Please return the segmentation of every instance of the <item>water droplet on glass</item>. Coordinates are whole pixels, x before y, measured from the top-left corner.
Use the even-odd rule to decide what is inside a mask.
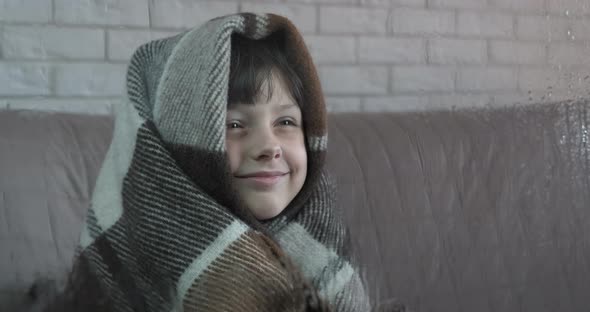
[[[552,92],[549,92],[548,95],[548,97],[552,97]]]
[[[569,10],[565,10],[565,16],[569,16],[570,15],[570,11]]]

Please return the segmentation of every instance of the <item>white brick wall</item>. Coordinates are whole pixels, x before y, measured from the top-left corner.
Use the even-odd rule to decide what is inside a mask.
[[[320,9],[320,32],[324,33],[351,34],[385,34],[387,31],[387,25],[388,11],[381,9],[364,8],[358,7],[346,7],[322,6]]]
[[[417,38],[398,38],[376,37],[361,37],[359,44],[359,60],[363,63],[390,63],[413,64],[425,63],[426,59],[426,49],[425,40]]]
[[[71,59],[104,59],[104,30],[100,29],[45,26],[4,26],[0,34],[2,55],[7,58],[42,59],[58,59],[62,58]]]
[[[124,95],[126,66],[134,50],[142,43],[174,34],[218,16],[238,12],[272,12],[288,16],[302,32],[319,71],[329,111],[365,111],[442,109],[520,103],[534,103],[590,95],[590,1],[581,0],[272,0],[0,0],[0,109],[36,109],[108,114]]]
[[[571,22],[571,29],[570,40],[572,36],[572,35],[579,40],[583,40],[586,41],[590,40],[590,19],[579,19]]]
[[[394,34],[411,34],[415,35],[432,34],[453,34],[455,31],[455,13],[452,11],[443,11],[407,9],[394,9],[392,16],[393,21],[392,26]]]
[[[461,93],[455,93],[457,94],[434,95],[429,96],[429,107],[432,109],[456,109],[478,107],[485,107],[493,104],[494,103],[490,95],[484,94],[480,95],[476,95]],[[505,105],[513,104],[509,102],[504,104]]]
[[[12,0],[0,0],[0,21],[29,22],[50,22],[52,18],[52,0],[22,0],[18,1]]]
[[[429,61],[434,64],[454,64],[458,65],[473,64],[484,64],[487,60],[487,46],[486,41],[482,40],[450,39],[434,39],[429,41],[429,47],[428,51]]]
[[[435,91],[453,91],[455,88],[456,73],[454,68],[450,67],[415,66],[414,66],[398,66],[393,68],[392,83],[392,88],[394,92],[412,92]]]
[[[481,8],[485,8],[487,4],[485,0],[430,0],[429,3],[430,6],[437,8],[443,7],[444,8],[475,8],[479,9]]]
[[[356,38],[352,36],[322,36],[310,35],[304,37],[310,53],[315,63],[320,64],[340,63],[347,64],[354,63],[356,60]]]
[[[149,26],[148,3],[144,0],[128,0],[120,1],[98,0],[78,1],[80,0],[54,0],[55,6],[55,21],[59,23],[68,24],[87,24],[129,26]]]
[[[462,35],[482,37],[509,38],[513,37],[513,16],[506,14],[492,14],[488,12],[480,13],[482,12],[462,12],[458,14],[457,25],[458,33]]]
[[[577,43],[555,43],[549,45],[549,49],[548,54],[549,63],[555,65],[590,65],[590,46],[585,44]]]
[[[165,1],[149,0],[151,5],[151,27],[180,28],[186,28],[201,24],[212,18],[223,15],[234,13],[238,11],[238,3],[229,1],[203,1],[181,0],[169,0]]]
[[[76,63],[72,64],[60,64],[55,66],[55,91],[58,96],[116,96],[124,93],[126,66],[123,64],[83,64]]]
[[[518,39],[544,41],[567,40],[568,21],[560,16],[553,17],[541,16],[537,15],[533,16],[524,15],[526,16],[518,16],[516,23],[516,34]]]
[[[323,85],[324,92],[330,95],[356,95],[386,94],[388,89],[388,71],[386,67],[380,66],[321,66],[319,72]]]
[[[375,6],[379,7],[380,6],[386,7],[391,6],[397,6],[397,5],[401,6],[418,7],[422,7],[422,8],[426,6],[426,0],[359,0],[361,6],[375,7]],[[356,2],[353,0],[348,2]]]
[[[577,68],[573,67],[569,68],[566,67],[563,71],[555,68],[524,68],[520,70],[518,79],[519,89],[524,92],[533,92],[544,91],[547,93],[561,93],[565,92],[577,96],[588,96],[588,90],[590,90],[590,75],[588,70],[583,68]]]
[[[504,10],[526,13],[536,13],[540,14],[545,12],[545,1],[541,0],[489,0],[490,7],[501,9],[506,9]]]
[[[545,43],[533,42],[523,42],[507,40],[493,40],[489,42],[490,63],[499,64],[516,65],[520,64],[527,65],[532,65],[536,64],[541,65],[546,64],[547,60],[547,49]]]
[[[459,69],[457,77],[457,89],[460,91],[498,91],[517,90],[518,72],[515,68],[481,68],[463,68]]]
[[[548,6],[549,6],[548,10],[553,13],[561,14],[576,15],[587,15],[590,11],[590,2],[583,0],[561,0],[557,1],[548,1]]]
[[[429,110],[431,107],[428,96],[392,96],[376,97],[370,96],[372,97],[366,97],[362,103],[361,110],[367,112],[396,111],[408,111],[415,110],[420,111]]]
[[[29,95],[33,96],[40,95],[48,95],[51,93],[50,82],[50,70],[49,66],[40,64],[12,63],[0,63],[0,93],[4,96],[21,95]]]

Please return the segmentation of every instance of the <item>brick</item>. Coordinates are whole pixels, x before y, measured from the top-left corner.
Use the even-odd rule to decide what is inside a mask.
[[[360,5],[364,7],[381,7],[402,6],[414,7],[425,8],[426,6],[426,0],[360,0]]]
[[[86,114],[99,115],[111,115],[113,102],[112,100],[85,98],[74,99],[66,98],[37,98],[33,99],[10,99],[6,101],[10,110],[25,110],[48,111]]]
[[[429,103],[432,108],[436,110],[443,109],[457,109],[478,108],[485,107],[490,105],[492,101],[489,95],[479,95],[457,94],[439,94],[429,96]]]
[[[541,99],[536,101],[547,102],[549,103],[554,102],[572,100],[585,100],[588,98],[589,94],[587,90],[578,89],[576,90],[572,90],[552,92],[543,94],[544,93],[539,93],[536,97]]]
[[[319,71],[323,88],[326,94],[331,95],[340,95],[379,94],[383,94],[387,93],[388,85],[388,76],[387,69],[383,67],[373,66],[322,66]]]
[[[126,65],[122,64],[116,64],[98,63],[96,64],[61,64],[56,66],[56,94],[62,96],[123,96],[125,93],[125,85]]]
[[[387,10],[350,7],[320,7],[320,32],[325,33],[354,34],[385,34],[387,31],[387,26],[388,14]]]
[[[543,103],[548,103],[567,100],[570,100],[578,98],[578,93],[574,91],[562,91],[542,90],[539,90],[520,94],[522,98],[518,98],[519,94],[514,95],[515,102],[502,103],[502,101],[511,100],[510,96],[506,95],[506,98],[499,97],[498,101],[500,104],[513,105],[533,105]],[[583,94],[582,98],[587,98],[587,94]]]
[[[418,111],[430,110],[430,107],[427,96],[389,96],[387,97],[368,97],[363,100],[362,107],[362,111],[367,112],[395,112]]]
[[[511,15],[490,13],[460,12],[458,15],[457,32],[462,35],[468,35],[482,37],[499,37],[506,38],[513,37],[514,32],[513,25],[513,19]]]
[[[295,4],[258,3],[242,3],[242,12],[265,13],[273,13],[284,16],[291,20],[299,30],[304,33],[312,33],[316,31],[317,11],[315,5]]]
[[[393,68],[392,83],[392,89],[396,92],[411,92],[434,91],[453,91],[455,83],[455,72],[454,68],[440,67],[412,66],[397,66]]]
[[[394,9],[393,11],[392,32],[398,34],[453,34],[455,31],[455,16],[454,12],[450,11],[420,10],[416,9]]]
[[[590,65],[590,60],[588,57],[588,50],[586,45],[578,43],[558,43],[549,45],[548,60],[550,64],[559,65]]]
[[[569,39],[577,40],[590,41],[590,17],[585,19],[580,19],[571,21],[571,26]]]
[[[113,60],[129,60],[136,49],[143,44],[153,40],[175,35],[178,32],[170,32],[146,30],[108,30],[108,59]]]
[[[518,74],[517,69],[509,68],[464,68],[458,70],[457,81],[457,91],[485,91],[508,90],[517,90]]]
[[[2,32],[0,43],[2,55],[6,58],[54,59],[104,59],[104,34],[102,30],[96,29],[67,28],[51,26],[44,26],[40,27],[34,26],[5,26]]]
[[[319,64],[324,63],[354,63],[356,60],[356,54],[355,41],[354,37],[348,36],[319,36],[315,35],[313,36],[305,36],[306,43],[314,62]]]
[[[11,95],[47,95],[51,93],[50,88],[50,68],[46,65],[19,63],[0,63],[0,95],[8,96]]]
[[[52,0],[0,0],[0,21],[11,22],[50,22],[52,18]]]
[[[146,0],[130,0],[122,1],[100,0],[88,0],[84,1],[74,0],[55,0],[55,15],[56,21],[61,23],[86,24],[115,25],[120,26],[124,25],[139,26],[149,26],[148,4]]]
[[[586,15],[590,14],[590,3],[585,0],[561,0],[559,1],[548,1],[548,10],[553,13],[557,13],[566,16],[573,16]]]
[[[517,16],[516,33],[518,39],[528,39],[549,41],[552,40],[568,40],[567,31],[567,25],[565,20],[560,18],[554,17],[530,16]]]
[[[533,0],[517,0],[519,1],[511,0],[490,0],[490,7],[508,10],[517,12],[536,13],[541,13],[546,12],[545,1]]]
[[[277,1],[283,1],[287,3],[307,3],[314,4],[318,3],[327,4],[356,4],[358,0],[274,0]]]
[[[213,18],[238,12],[238,2],[224,2],[226,1],[207,2],[187,0],[175,0],[163,1],[149,0],[152,4],[151,14],[152,26],[153,27],[189,28],[201,25]]]
[[[361,37],[359,40],[359,58],[360,62],[369,63],[373,62],[386,63],[395,63],[410,64],[425,63],[426,57],[426,48],[425,41],[421,39],[407,38],[391,38],[369,37]]]
[[[360,98],[356,97],[326,97],[326,107],[328,112],[356,112],[361,111],[361,102]]]
[[[482,8],[486,8],[487,4],[487,0],[429,0],[429,6],[435,8],[464,8],[471,9],[478,8],[478,9]]]
[[[519,74],[519,87],[522,92],[537,91],[550,91],[554,92],[573,89],[586,83],[588,83],[588,79],[584,79],[584,74],[581,72],[577,74],[575,70],[566,68],[561,70],[550,68],[521,68]]]
[[[523,65],[540,64],[545,64],[547,60],[546,45],[542,43],[530,42],[522,42],[514,41],[501,40],[497,41],[490,41],[490,62],[497,64],[519,64]]]
[[[530,95],[519,91],[507,93],[500,94],[496,94],[492,96],[493,105],[498,107],[499,106],[507,106],[527,104],[531,103],[533,100],[532,94]]]
[[[428,53],[429,61],[434,64],[481,64],[486,63],[487,59],[486,42],[482,40],[444,39],[433,39],[429,41]]]

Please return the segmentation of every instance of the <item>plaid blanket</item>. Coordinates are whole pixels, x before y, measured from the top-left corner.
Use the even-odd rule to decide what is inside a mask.
[[[302,38],[290,21],[277,15],[260,15],[244,13],[216,18],[199,27],[169,38],[148,42],[136,51],[130,63],[127,76],[128,100],[118,107],[113,140],[98,178],[80,242],[78,256],[67,293],[61,299],[62,308],[66,303],[83,306],[85,310],[138,311],[369,311],[369,303],[361,280],[347,257],[346,231],[334,206],[334,187],[323,168],[327,142],[325,106],[317,73]],[[302,190],[279,216],[263,223],[252,217],[234,193],[224,145],[231,35],[235,32],[254,39],[258,39],[279,31],[285,36],[289,59],[305,84],[304,96],[306,103],[302,108],[308,158],[308,174]]]

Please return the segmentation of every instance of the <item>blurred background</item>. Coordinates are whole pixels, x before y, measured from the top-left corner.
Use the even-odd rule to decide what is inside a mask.
[[[127,63],[135,48],[144,42],[173,34],[197,26],[214,17],[237,12],[273,12],[290,18],[303,33],[318,68],[330,111],[402,111],[531,104],[586,97],[590,95],[590,1],[586,0],[252,0],[245,1],[146,0],[0,0],[0,109],[23,109],[50,110],[96,114],[109,114],[125,92],[124,81]]]

